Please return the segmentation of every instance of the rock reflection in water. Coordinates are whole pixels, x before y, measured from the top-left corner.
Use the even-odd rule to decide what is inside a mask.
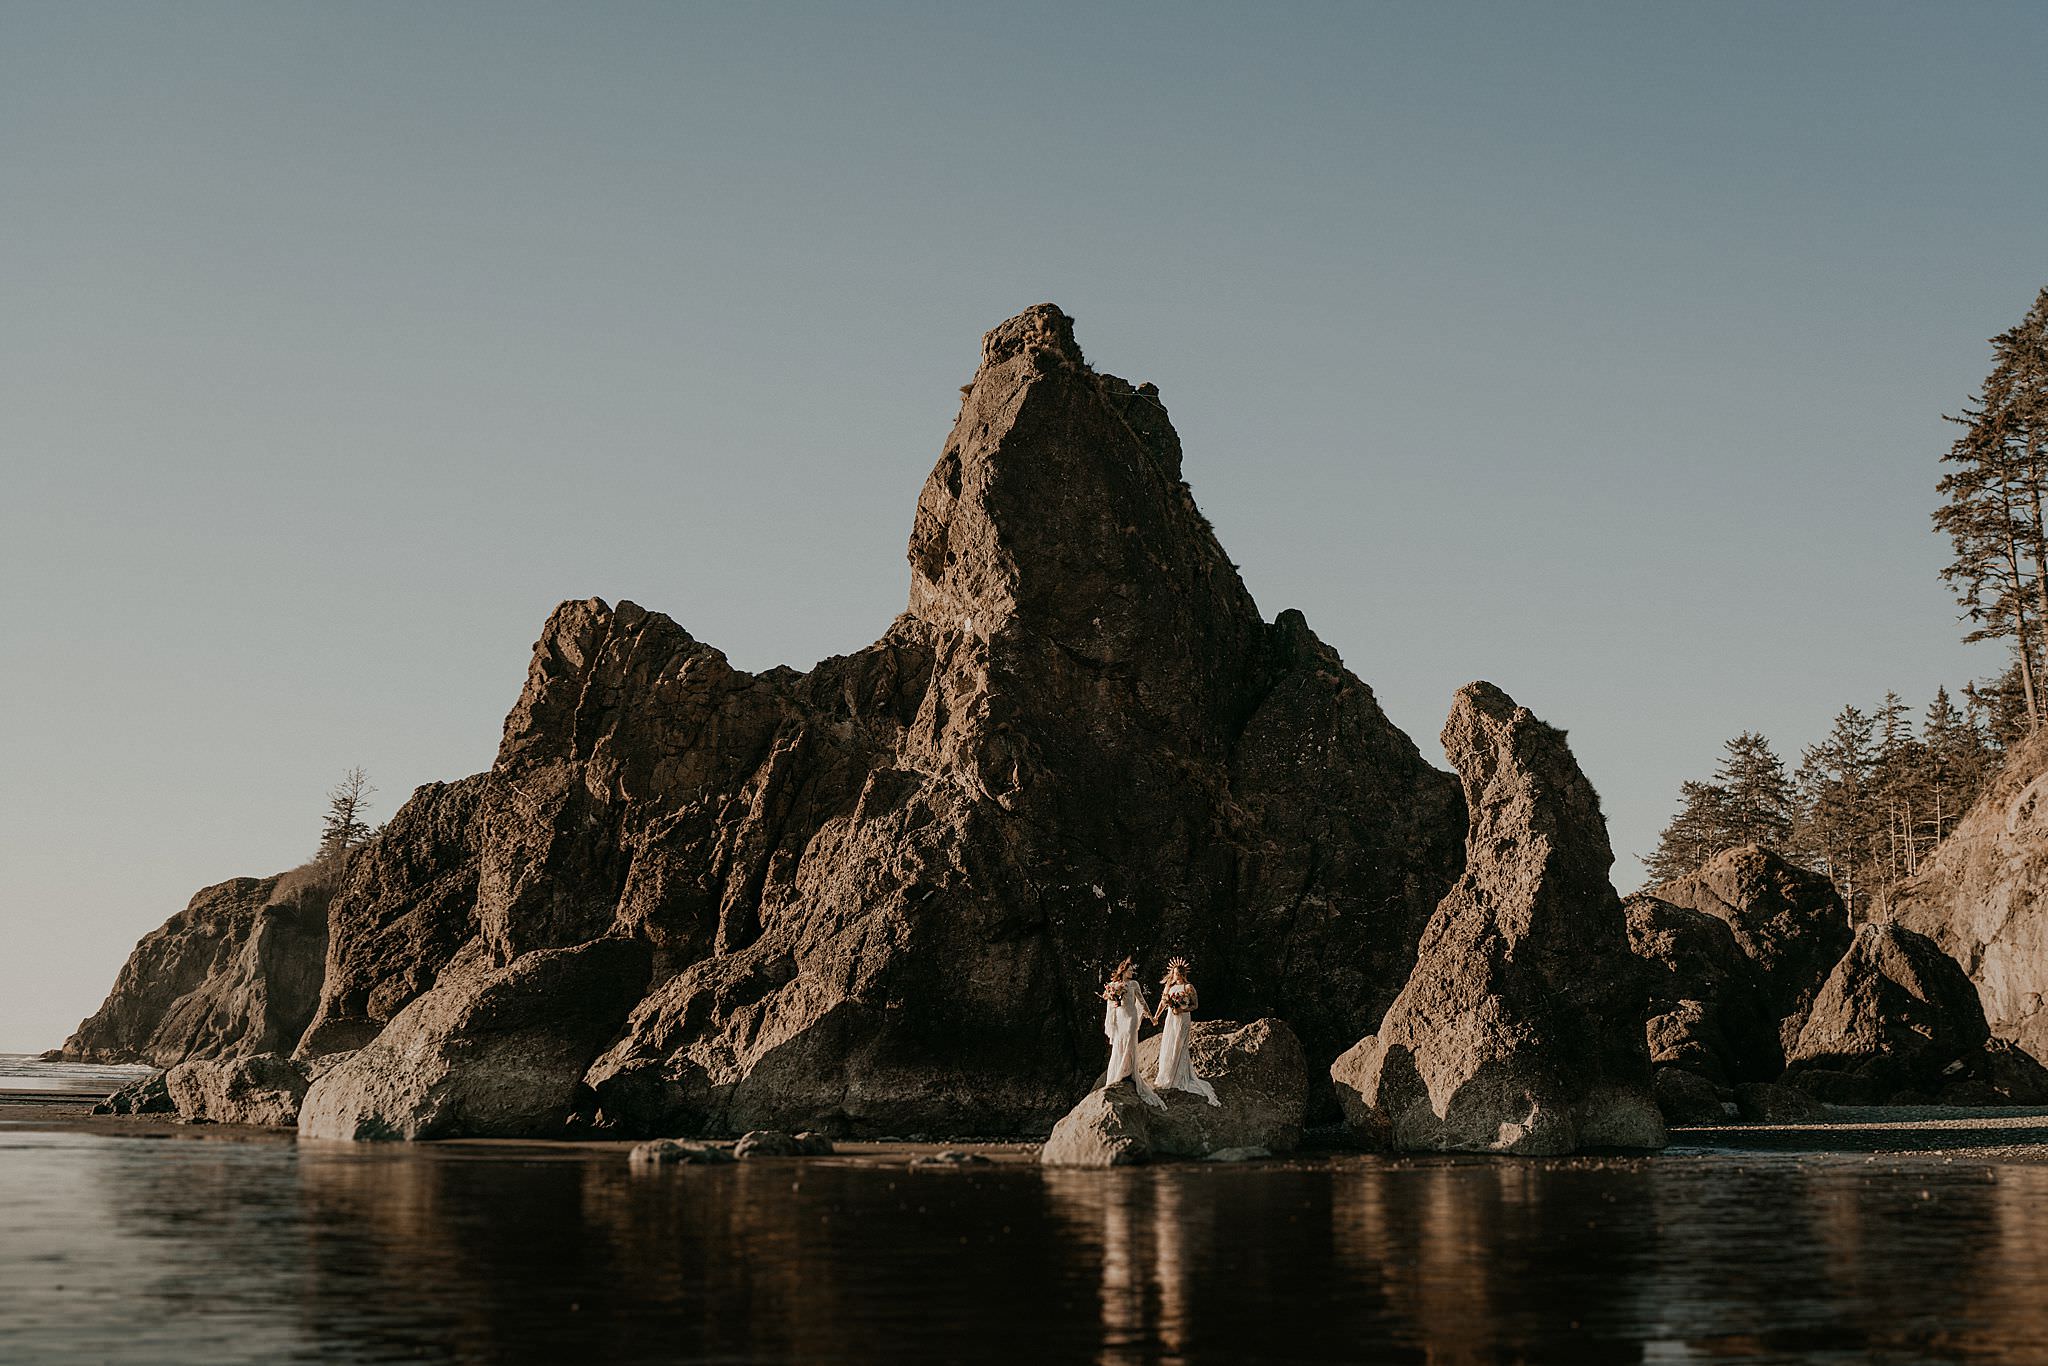
[[[400,1147],[105,1139],[0,1133],[0,1361],[1082,1361],[1156,1363],[1352,1360],[1399,1362],[2048,1361],[2048,1168],[1940,1157],[1687,1153],[1613,1162],[1347,1158],[1320,1164],[1052,1172],[1024,1165],[924,1172],[822,1160],[631,1173],[617,1152],[482,1146]]]

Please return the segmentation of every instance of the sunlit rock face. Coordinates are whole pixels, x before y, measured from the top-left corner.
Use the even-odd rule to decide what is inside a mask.
[[[1489,683],[1473,683],[1459,692],[1441,739],[1461,778],[1471,819],[1466,868],[1428,924],[1411,977],[1377,1029],[1336,1061],[1331,1074],[1354,1132],[1369,1142],[1406,1150],[1460,1150],[1545,1155],[1595,1148],[1653,1149],[1665,1145],[1664,1122],[1651,1096],[1641,969],[1630,948],[1623,908],[1608,878],[1613,858],[1597,796],[1572,757],[1563,736]]]
[[[1959,824],[1892,899],[1885,913],[1907,928],[1930,937],[1965,968],[1977,990],[1993,1035],[2013,1041],[2039,1060],[2048,1061],[2048,731],[2020,744]]]
[[[99,1011],[83,1022],[60,1051],[68,1059],[95,1062],[144,1062],[165,1068],[183,1061],[292,1051],[312,1014],[320,991],[326,947],[328,892],[303,870],[264,878],[236,878],[198,891],[184,910],[138,942]]]

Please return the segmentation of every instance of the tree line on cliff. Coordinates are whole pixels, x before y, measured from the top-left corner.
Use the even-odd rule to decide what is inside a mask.
[[[1940,688],[1915,727],[1911,709],[1894,691],[1873,711],[1845,705],[1822,740],[1804,748],[1790,773],[1765,736],[1747,731],[1729,740],[1713,777],[1681,783],[1678,809],[1644,864],[1652,880],[1662,883],[1690,872],[1722,849],[1749,842],[1769,846],[1833,879],[1854,918],[1889,894],[1950,831],[2010,748],[2048,719],[2048,677],[2042,673],[2048,621],[2048,329],[2048,288],[2042,289],[2021,322],[1990,340],[1994,364],[1984,383],[1951,421],[1962,431],[1944,455],[1934,527],[1948,537],[1954,557],[1941,573],[1962,607],[1966,642],[2004,641],[2009,653],[2001,674],[1964,687],[1962,708]]]

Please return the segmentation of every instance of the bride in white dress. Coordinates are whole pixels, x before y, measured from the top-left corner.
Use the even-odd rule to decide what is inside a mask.
[[[1156,1022],[1162,1013],[1167,1016],[1153,1083],[1161,1090],[1177,1089],[1203,1096],[1211,1106],[1220,1106],[1220,1101],[1212,1085],[1194,1073],[1189,1048],[1189,1033],[1192,1013],[1199,1003],[1197,992],[1187,974],[1187,962],[1175,957],[1170,961],[1163,981],[1160,1001],[1151,1018]]]
[[[1148,1015],[1142,987],[1136,981],[1134,964],[1127,957],[1113,972],[1103,990],[1105,1005],[1104,1029],[1112,1047],[1104,1088],[1112,1087],[1126,1078],[1131,1079],[1145,1103],[1164,1109],[1164,1103],[1135,1068],[1140,1024]]]

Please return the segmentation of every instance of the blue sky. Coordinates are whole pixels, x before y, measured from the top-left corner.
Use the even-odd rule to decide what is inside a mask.
[[[1995,650],[1962,648],[1927,519],[1950,412],[1988,368],[1985,338],[2015,321],[2048,277],[2048,192],[2034,95],[2048,50],[2048,9],[1991,5],[558,6],[0,5],[0,934],[0,1049],[51,1047],[100,999],[128,948],[206,882],[286,868],[311,852],[325,789],[351,763],[370,769],[383,816],[416,784],[486,767],[542,619],[558,599],[596,594],[662,609],[748,667],[808,663],[868,643],[903,604],[910,511],[988,326],[1040,299],[1066,307],[1097,367],[1163,387],[1196,493],[1268,616],[1298,606],[1429,753],[1454,688],[1484,676],[1565,728],[1607,804],[1626,890],[1684,778],[1708,772],[1724,737],[1758,727],[1791,758],[1838,707],[1995,671]]]

